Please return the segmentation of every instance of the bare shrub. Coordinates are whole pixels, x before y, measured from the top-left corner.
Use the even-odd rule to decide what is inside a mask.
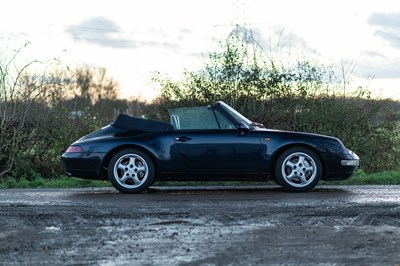
[[[59,92],[59,80],[53,76],[39,75],[29,75],[28,72],[41,63],[37,61],[32,61],[20,67],[16,62],[17,57],[24,47],[22,47],[10,55],[5,54],[1,54],[0,63],[0,166],[0,178],[9,173],[22,161],[26,154],[31,154],[35,149],[34,138],[46,123],[50,100],[57,97]]]
[[[160,74],[155,75],[153,80],[161,86],[163,95],[157,100],[158,106],[165,108],[180,106],[188,106],[209,104],[217,100],[224,101],[253,120],[262,123],[268,128],[310,132],[335,136],[341,139],[347,146],[355,151],[360,155],[363,169],[369,172],[388,170],[400,170],[398,162],[400,155],[399,144],[400,140],[399,131],[400,111],[399,103],[386,100],[370,99],[368,88],[359,88],[353,91],[348,90],[350,86],[347,74],[339,78],[332,68],[306,58],[302,58],[290,66],[286,66],[268,56],[264,51],[257,51],[257,46],[252,44],[236,35],[232,34],[221,44],[222,48],[218,53],[211,53],[203,68],[197,71],[186,71],[181,80],[173,80]]]

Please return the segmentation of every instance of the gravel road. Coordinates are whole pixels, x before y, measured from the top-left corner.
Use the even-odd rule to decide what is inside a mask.
[[[0,190],[0,265],[395,265],[400,266],[400,186],[321,186],[308,193],[287,193],[276,187],[261,186],[257,187],[154,187],[147,193],[129,195],[120,193],[112,188],[9,190]]]

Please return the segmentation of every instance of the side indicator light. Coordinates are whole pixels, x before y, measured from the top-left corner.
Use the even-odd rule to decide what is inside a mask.
[[[270,138],[265,138],[266,141],[270,141]]]

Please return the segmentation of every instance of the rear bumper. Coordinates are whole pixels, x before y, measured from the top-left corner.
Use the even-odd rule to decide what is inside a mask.
[[[64,153],[62,156],[62,160],[64,165],[66,174],[70,176],[73,176],[86,179],[101,179],[101,164],[104,154],[98,153],[84,154],[86,153]]]
[[[66,170],[65,173],[69,176],[77,177],[85,179],[89,179],[100,180],[102,179],[99,171],[93,171],[74,169],[69,169],[71,170]]]

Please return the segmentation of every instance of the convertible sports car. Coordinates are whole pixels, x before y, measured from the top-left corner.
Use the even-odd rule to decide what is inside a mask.
[[[146,189],[156,181],[177,180],[244,180],[248,181],[273,180],[288,191],[305,191],[313,189],[320,180],[340,180],[352,177],[359,165],[359,157],[348,149],[336,138],[321,135],[264,129],[263,125],[251,121],[223,102],[217,102],[209,106],[190,108],[177,108],[169,110],[171,123],[142,119],[120,114],[115,122],[74,142],[62,156],[63,161],[68,175],[84,178],[97,179],[109,179],[115,188],[125,193],[135,193]]]

